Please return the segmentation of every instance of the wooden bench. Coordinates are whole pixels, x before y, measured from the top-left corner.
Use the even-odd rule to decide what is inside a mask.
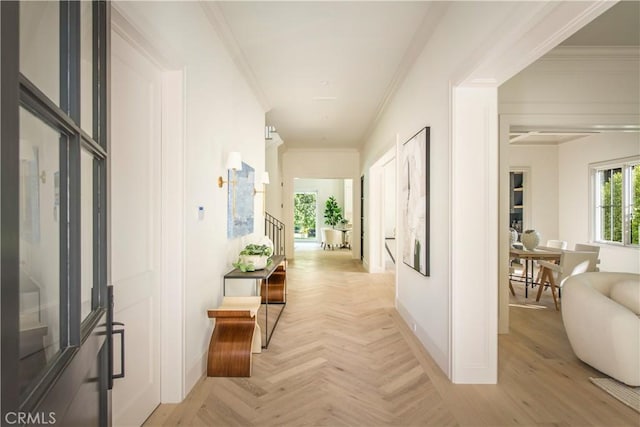
[[[214,377],[251,377],[252,361],[252,353],[261,353],[261,331],[256,316],[261,304],[261,297],[248,296],[250,297],[224,297],[220,308],[208,310],[208,317],[216,319],[216,323],[210,341],[207,366],[207,376]]]

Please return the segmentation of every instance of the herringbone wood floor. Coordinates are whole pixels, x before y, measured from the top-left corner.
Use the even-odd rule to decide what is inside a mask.
[[[180,405],[160,405],[144,425],[243,426],[421,426],[476,425],[491,426],[508,425],[587,426],[640,425],[638,414],[608,396],[589,383],[588,378],[599,374],[575,358],[566,339],[559,314],[548,296],[538,305],[520,296],[512,299],[512,333],[500,337],[499,385],[452,385],[419,344],[393,307],[393,276],[388,274],[372,275],[365,273],[359,262],[351,260],[346,251],[298,251],[288,270],[288,304],[267,351],[254,356],[253,376],[249,378],[203,378]]]

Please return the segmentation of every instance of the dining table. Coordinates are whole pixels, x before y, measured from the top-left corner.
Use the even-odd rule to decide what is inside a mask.
[[[511,246],[510,251],[510,260],[517,259],[523,259],[525,262],[525,298],[528,298],[528,288],[530,284],[532,288],[536,284],[533,275],[533,263],[537,260],[545,260],[555,262],[559,261],[562,253],[561,249],[554,248],[543,246],[539,246],[532,250],[529,250],[525,248],[519,248]]]
[[[341,247],[346,247],[345,243],[347,239],[346,240],[346,236],[347,232],[352,230],[352,227],[334,227],[335,230],[343,232],[342,233],[342,243]]]

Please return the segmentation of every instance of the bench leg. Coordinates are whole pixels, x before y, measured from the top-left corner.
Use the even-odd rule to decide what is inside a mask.
[[[254,318],[217,318],[215,326],[211,338],[209,347],[207,369],[207,376],[214,377],[247,377],[251,376],[252,359],[252,347],[254,332],[256,328],[256,322]]]

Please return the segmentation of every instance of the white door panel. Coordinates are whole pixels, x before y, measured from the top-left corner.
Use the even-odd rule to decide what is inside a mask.
[[[111,280],[114,287],[114,320],[125,324],[125,378],[114,381],[113,396],[113,426],[141,425],[160,402],[160,238],[160,205],[161,95],[161,71],[149,61],[145,55],[126,41],[116,32],[112,32],[111,94]],[[119,372],[119,339],[114,339],[115,372]]]

